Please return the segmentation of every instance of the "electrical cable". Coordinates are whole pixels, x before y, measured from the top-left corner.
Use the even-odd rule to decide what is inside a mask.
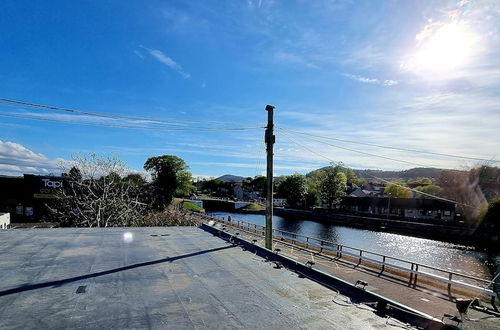
[[[430,165],[422,164],[417,163],[398,159],[380,155],[370,153],[340,146],[329,143],[308,137],[309,140],[325,144],[336,148],[345,150],[357,153],[380,158],[394,161],[423,167],[431,167]],[[288,132],[287,130],[288,133],[296,135],[296,134]],[[284,129],[278,128],[279,129],[283,130]]]
[[[386,146],[377,144],[361,142],[349,140],[330,137],[323,136],[307,133],[281,128],[281,129],[298,134],[305,135],[342,142],[362,145],[375,147],[395,150],[411,152],[441,156],[471,160],[488,162],[491,163],[499,163],[500,161],[489,159],[473,157],[457,155],[437,152],[432,152],[428,151],[420,150],[405,148],[390,146]]]
[[[222,122],[214,121],[204,121],[183,119],[163,117],[146,116],[117,113],[110,112],[108,113],[73,109],[37,104],[28,102],[9,99],[4,98],[0,98],[0,101],[3,102],[9,103],[13,105],[23,106],[31,108],[47,109],[50,110],[68,112],[108,118],[132,118],[141,119],[158,120],[180,122],[199,123],[219,125],[232,126],[244,126],[237,123]],[[263,128],[262,126],[257,128]]]
[[[460,205],[467,207],[472,208],[480,209],[480,207],[470,205],[449,199],[441,197],[427,193],[419,191],[415,189],[403,186],[398,184],[372,175],[367,173],[367,175],[382,182],[394,185],[401,188],[408,190],[430,197],[440,200]],[[330,158],[314,151],[304,145],[297,142],[282,132],[283,136],[289,140],[293,143],[307,150],[312,153],[322,157],[330,161],[332,163],[337,164],[339,163]]]
[[[174,127],[175,128],[161,127],[133,126],[129,125],[111,124],[100,123],[84,121],[75,121],[45,118],[33,116],[29,116],[10,114],[6,114],[0,113],[0,116],[13,118],[35,120],[53,122],[72,124],[79,124],[84,125],[105,127],[120,128],[135,129],[154,130],[177,131],[238,131],[254,129],[261,128],[259,127],[251,127],[231,128],[219,127],[213,128],[189,126],[184,126],[180,128]]]
[[[139,124],[149,124],[154,125],[174,127],[189,128],[200,127],[198,126],[189,126],[184,124],[172,123],[162,122],[158,121],[144,120],[140,120],[124,118],[109,116],[97,116],[91,115],[91,117],[104,118],[108,120],[115,121],[118,123],[122,121],[127,122]],[[75,118],[71,120],[73,120],[88,117],[88,115],[75,114],[73,115],[66,115],[66,116]],[[47,118],[42,116],[45,114],[40,114],[40,117],[39,117],[37,112],[31,112],[26,115],[31,115],[38,118]],[[23,110],[29,110],[24,107],[19,107],[15,105],[14,106]],[[6,114],[12,114],[12,112]],[[0,105],[1,106],[7,106],[5,105]],[[0,110],[5,110],[4,108]]]

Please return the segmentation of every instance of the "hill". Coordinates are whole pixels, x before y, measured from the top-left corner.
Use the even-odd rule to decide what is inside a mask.
[[[233,175],[227,174],[220,177],[216,178],[216,180],[220,180],[226,182],[242,182],[245,178],[245,177]]]
[[[437,180],[439,176],[442,169],[434,168],[413,168],[408,170],[396,171],[390,171],[376,170],[366,169],[362,170],[358,169],[354,169],[354,171],[359,178],[369,179],[373,179],[373,177],[381,178],[387,180],[402,180],[406,181],[420,178],[425,177],[431,178],[433,180]],[[323,169],[327,167],[324,167],[317,170],[311,172],[306,175],[311,176],[315,172]]]
[[[361,178],[369,179],[373,178],[373,176],[385,179],[393,179],[398,180],[400,179],[405,181],[411,179],[415,179],[419,178],[426,177],[430,178],[434,180],[438,179],[441,171],[441,169],[435,168],[413,168],[408,170],[398,171],[390,171],[372,170],[368,169],[364,170],[354,170],[357,176]]]

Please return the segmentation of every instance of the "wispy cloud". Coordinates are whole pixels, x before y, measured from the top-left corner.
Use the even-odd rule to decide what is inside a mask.
[[[358,109],[318,109],[318,113],[305,113],[298,111],[290,111],[280,115],[294,119],[287,121],[287,128],[324,137],[417,150],[499,160],[498,126],[500,115],[497,110],[500,106],[500,97],[493,92],[481,91],[465,91],[461,93],[437,91],[431,94],[426,92],[408,93],[403,91],[394,96],[387,97],[382,104],[369,106],[362,112]],[[478,162],[461,159],[379,148],[367,145],[360,145],[334,140],[323,140],[331,146],[317,141],[318,138],[296,135],[291,138],[315,151],[315,154],[292,143],[278,130],[277,149],[282,148],[277,154],[287,159],[294,159],[298,161],[317,161],[327,165],[327,160],[319,154],[355,167],[386,169],[397,169],[414,167],[420,164],[431,167],[452,168],[459,169],[470,166],[476,166]],[[408,164],[361,154],[332,146],[333,145],[407,161],[414,164]]]
[[[351,74],[345,73],[344,76],[350,79],[358,81],[362,83],[372,84],[376,84],[386,86],[392,86],[398,84],[398,81],[387,79],[389,80],[380,80],[376,78],[372,78],[360,76],[361,75]]]
[[[165,54],[161,51],[156,49],[151,49],[143,46],[139,46],[148,52],[151,56],[168,67],[174,70],[179,74],[185,79],[192,77],[189,73],[185,72],[181,65],[176,62],[171,58]]]
[[[144,59],[144,55],[137,50],[134,50],[134,54],[139,57],[139,58]]]
[[[379,82],[379,80],[375,78],[370,78],[357,75],[353,74],[349,74],[345,73],[344,76],[353,80],[355,80],[363,83],[378,84]]]

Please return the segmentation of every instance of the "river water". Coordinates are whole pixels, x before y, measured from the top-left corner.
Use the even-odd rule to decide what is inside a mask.
[[[361,249],[444,269],[488,279],[492,277],[492,267],[496,260],[500,259],[498,256],[479,251],[472,247],[465,246],[439,241],[413,237],[397,234],[358,229],[335,225],[325,224],[307,220],[294,220],[273,216],[273,228],[281,230],[314,237]],[[265,216],[258,214],[246,214],[223,212],[213,212],[209,214],[218,218],[231,216],[235,220],[240,220],[265,226]]]

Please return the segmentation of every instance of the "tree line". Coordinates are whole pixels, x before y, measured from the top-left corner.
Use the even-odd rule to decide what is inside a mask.
[[[95,227],[157,225],[164,224],[160,219],[174,216],[166,211],[175,197],[184,197],[197,193],[189,168],[183,159],[172,155],[165,155],[148,158],[143,165],[145,173],[131,172],[117,155],[104,156],[93,153],[86,155],[73,155],[71,161],[61,165],[65,184],[57,193],[57,199],[47,205],[62,225]],[[438,179],[434,181],[429,178],[422,178],[405,181],[397,181],[386,184],[384,193],[391,198],[409,198],[415,196],[410,187],[417,191],[417,197],[428,198],[435,196],[447,198],[458,202],[456,206],[458,212],[471,221],[482,222],[488,226],[495,226],[499,223],[500,197],[498,193],[500,186],[500,169],[488,166],[483,166],[466,171],[442,170]],[[366,180],[358,177],[354,170],[340,164],[319,169],[304,175],[298,173],[275,178],[274,183],[275,198],[285,198],[291,208],[310,208],[318,206],[325,206],[331,209],[351,190],[366,185]],[[217,194],[224,190],[228,197],[232,196],[233,184],[215,179],[201,182],[201,191],[208,194]],[[262,197],[266,196],[266,176],[247,177],[241,184],[244,189],[255,192]]]
[[[191,174],[187,165],[181,158],[171,155],[166,155],[148,158],[144,164],[144,169],[151,179],[147,180],[144,174],[131,172],[117,155],[105,156],[92,153],[87,155],[73,155],[71,161],[60,165],[63,171],[62,175],[65,179],[63,187],[57,191],[57,198],[46,205],[55,217],[64,226],[76,226],[95,227],[161,225],[174,216],[170,211],[166,212],[168,206],[172,204],[173,198],[179,196],[189,196],[194,188]]]

